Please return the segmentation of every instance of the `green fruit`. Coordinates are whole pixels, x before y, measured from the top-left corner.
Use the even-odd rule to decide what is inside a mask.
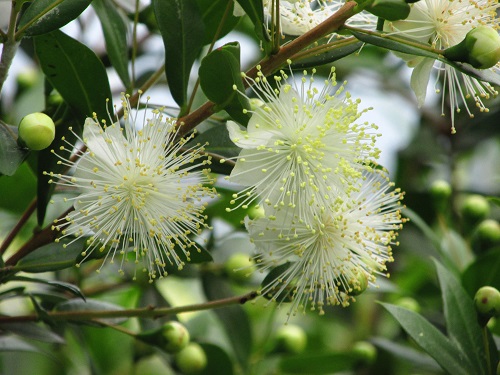
[[[225,263],[224,268],[227,274],[233,281],[242,282],[248,281],[249,277],[255,270],[255,263],[253,259],[251,259],[249,255],[242,253],[236,253],[231,256]]]
[[[479,289],[476,293],[474,299],[476,310],[480,315],[492,317],[495,316],[500,316],[500,292],[496,288],[489,286],[484,286]]]
[[[176,354],[175,361],[178,368],[183,374],[188,375],[194,375],[199,373],[206,367],[207,363],[207,358],[205,353],[202,347],[198,344],[194,343],[190,343],[190,344]]]
[[[33,150],[41,150],[50,146],[55,137],[55,125],[52,119],[44,113],[37,112],[25,116],[21,121],[19,125],[19,138],[20,142],[30,149]]]
[[[307,336],[304,330],[300,326],[294,325],[286,325],[277,330],[275,340],[276,340],[275,349],[276,351],[281,352],[297,354],[303,352],[306,347],[307,343]]]
[[[469,195],[464,201],[461,207],[461,212],[465,222],[470,225],[474,225],[483,220],[489,215],[490,211],[490,207],[488,201],[483,196],[479,195]]]
[[[163,347],[163,349],[169,353],[176,353],[183,349],[188,345],[190,340],[190,336],[188,331],[185,326],[180,323],[176,321],[172,321],[162,326],[162,335],[165,340]]]
[[[366,364],[372,364],[376,360],[377,354],[377,350],[375,346],[369,342],[365,341],[360,341],[355,343],[352,349],[353,353],[358,360]]]

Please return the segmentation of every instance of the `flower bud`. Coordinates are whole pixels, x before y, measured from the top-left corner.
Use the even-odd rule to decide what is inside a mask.
[[[307,336],[304,330],[299,326],[290,324],[281,327],[277,330],[275,338],[275,351],[280,352],[296,354],[303,352],[306,347],[307,343]]]
[[[376,360],[377,354],[377,350],[375,346],[369,342],[365,341],[358,341],[353,345],[352,351],[355,357],[361,362],[365,364],[372,364]]]
[[[485,325],[490,318],[496,316],[496,317],[500,316],[500,292],[496,288],[489,286],[484,286],[479,289],[476,293],[474,299],[475,307],[479,317],[480,321]]]
[[[418,302],[414,299],[410,297],[403,297],[398,299],[395,303],[395,305],[405,308],[409,310],[417,313],[420,312],[420,306]]]
[[[498,221],[491,219],[486,219],[480,223],[477,227],[475,232],[472,238],[472,245],[474,250],[479,253],[486,251],[491,248],[499,244],[500,244],[500,224]]]
[[[430,189],[430,193],[433,199],[435,206],[438,211],[443,212],[448,206],[449,199],[452,193],[452,189],[450,185],[447,181],[443,180],[437,180],[432,183]]]
[[[151,345],[153,345],[162,349],[169,353],[177,353],[186,347],[189,343],[190,338],[188,330],[180,323],[176,321],[172,321],[167,323],[160,328],[155,330],[139,333],[136,338]]]
[[[449,48],[444,51],[444,56],[453,61],[467,62],[477,69],[487,69],[496,65],[500,59],[500,37],[497,31],[491,27],[482,25],[480,25],[468,32],[464,40],[457,45]]]
[[[207,358],[204,350],[199,344],[195,343],[191,343],[175,355],[175,362],[178,368],[183,374],[188,375],[192,375],[200,373],[207,365]]]
[[[336,279],[336,285],[338,286],[339,290],[351,296],[356,296],[362,294],[368,287],[368,276],[365,271],[361,270],[357,270],[353,272],[353,276],[349,279],[344,276],[342,276]]]
[[[250,276],[255,270],[255,263],[253,259],[247,254],[241,253],[235,253],[227,260],[224,266],[225,271],[228,276],[234,281],[239,282],[243,282],[248,281]]]
[[[55,126],[52,119],[44,113],[37,112],[25,116],[21,121],[19,125],[19,139],[20,143],[33,150],[41,150],[47,148],[51,144],[55,137]]]
[[[464,224],[468,226],[473,226],[477,225],[480,221],[484,220],[490,213],[490,207],[488,202],[483,196],[479,195],[469,195],[463,202],[460,209],[462,216],[464,220]]]

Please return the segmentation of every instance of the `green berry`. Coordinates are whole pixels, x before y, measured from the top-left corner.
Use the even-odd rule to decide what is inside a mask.
[[[178,352],[183,349],[188,345],[190,340],[190,336],[188,331],[185,326],[180,323],[176,321],[172,321],[165,324],[162,328],[162,335],[165,340],[163,347],[163,349],[169,353],[174,353]]]
[[[377,350],[375,346],[369,342],[365,341],[360,341],[355,343],[352,349],[354,356],[360,361],[366,364],[372,364],[376,360],[377,354]]]
[[[467,224],[471,224],[474,225],[483,220],[489,215],[490,211],[490,207],[488,201],[483,196],[479,195],[469,195],[464,201],[461,207],[461,212],[463,217]]]
[[[491,317],[496,316],[500,316],[500,292],[496,288],[489,286],[484,286],[479,289],[476,293],[474,299],[476,310],[480,315],[485,316]]]
[[[275,350],[279,352],[291,353],[296,354],[303,352],[306,347],[307,343],[307,336],[304,330],[300,326],[294,325],[285,325],[277,330],[275,340]]]
[[[418,302],[414,299],[410,297],[403,297],[398,299],[395,303],[395,305],[402,307],[414,312],[420,312],[420,306]]]
[[[44,113],[37,112],[25,116],[21,121],[19,125],[19,138],[21,143],[22,143],[32,150],[41,150],[50,146],[55,136],[55,125],[52,119]]]
[[[241,253],[236,253],[231,256],[225,263],[224,268],[227,274],[233,281],[240,282],[244,282],[249,280],[249,276],[255,271],[255,263],[253,259],[247,254]]]
[[[200,373],[206,367],[207,363],[207,358],[205,353],[203,349],[199,344],[195,343],[191,343],[175,355],[175,361],[178,368],[183,374],[188,375],[194,375]]]

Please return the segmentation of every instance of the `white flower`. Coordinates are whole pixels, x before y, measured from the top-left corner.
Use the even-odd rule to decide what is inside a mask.
[[[210,159],[202,159],[203,147],[199,145],[183,150],[187,140],[176,141],[177,132],[174,119],[164,118],[160,111],[154,111],[152,119],[142,120],[130,114],[131,109],[127,98],[122,98],[125,110],[124,129],[117,123],[102,127],[95,119],[87,118],[84,127],[82,141],[87,150],[83,152],[76,152],[76,156],[81,156],[79,161],[75,162],[69,157],[59,156],[60,163],[74,169],[74,174],[50,175],[58,180],[57,184],[76,188],[80,195],[73,199],[74,210],[64,218],[55,222],[53,228],[62,232],[60,237],[88,237],[86,249],[82,255],[86,258],[93,252],[106,252],[105,258],[113,262],[117,252],[122,256],[121,265],[127,260],[126,254],[132,251],[135,255],[135,262],[143,261],[144,271],[148,273],[150,280],[164,275],[164,268],[167,262],[182,268],[185,258],[189,259],[190,251],[200,250],[190,237],[197,234],[205,227],[203,212],[206,198],[214,196],[214,190],[203,186],[210,183],[209,170],[197,171],[193,170],[210,163]],[[70,156],[75,153],[75,147],[69,143],[69,148],[62,147]],[[181,251],[184,257],[178,256]],[[138,124],[142,129],[137,130]]]
[[[339,0],[304,0],[286,1],[280,0],[279,4],[280,8],[280,27],[283,34],[294,36],[299,36],[309,31],[324,21],[338,11],[345,3]],[[347,25],[363,28],[374,28],[378,18],[364,11],[353,16],[346,21]],[[276,3],[272,0],[263,0],[264,12],[267,23],[271,21],[274,11],[272,6]],[[243,9],[235,2],[234,16],[240,16],[244,14]]]
[[[405,220],[400,217],[400,201],[403,195],[398,189],[390,191],[392,186],[383,172],[376,171],[364,174],[362,190],[348,198],[340,192],[334,205],[325,210],[319,209],[314,213],[313,225],[306,225],[296,214],[295,210],[282,210],[277,213],[275,221],[263,218],[247,222],[247,228],[258,253],[256,257],[264,271],[281,265],[282,273],[264,284],[261,293],[272,301],[291,301],[290,313],[304,312],[308,309],[317,310],[322,314],[325,305],[338,305],[347,306],[364,287],[362,280],[374,286],[375,274],[384,274],[386,270],[385,263],[393,261],[391,245],[396,244],[397,231]]]
[[[439,49],[445,49],[459,44],[470,30],[480,25],[489,25],[497,29],[498,21],[496,10],[499,6],[498,1],[490,0],[422,0],[411,5],[411,10],[407,19],[393,22],[387,22],[384,29],[392,33],[413,39]],[[411,80],[412,88],[415,92],[419,105],[424,104],[426,91],[432,68],[438,69],[439,75],[443,75],[443,91],[442,108],[444,108],[444,95],[448,94],[451,110],[452,132],[455,132],[454,123],[454,112],[460,112],[460,101],[464,105],[469,115],[474,117],[465,99],[473,97],[476,105],[481,112],[487,111],[482,99],[487,99],[492,95],[498,95],[497,91],[488,83],[480,81],[456,70],[450,66],[429,58],[415,57],[410,63],[414,68]],[[499,72],[498,67],[491,68],[494,72]]]
[[[359,189],[359,179],[363,170],[369,169],[368,161],[378,158],[379,151],[375,146],[377,126],[367,123],[355,124],[364,111],[358,111],[359,100],[353,101],[348,93],[341,97],[344,87],[340,87],[334,93],[335,81],[334,67],[320,92],[314,85],[314,74],[308,77],[305,71],[300,85],[286,82],[287,76],[282,70],[281,76],[274,76],[276,88],[272,87],[265,77],[259,72],[252,89],[264,104],[254,110],[246,130],[241,129],[235,122],[228,122],[227,126],[231,140],[243,149],[237,158],[236,164],[228,179],[232,182],[249,187],[233,197],[232,205],[238,201],[244,208],[257,198],[259,204],[264,203],[269,216],[273,216],[272,211],[284,207],[298,207],[299,217],[306,220],[310,217],[307,213],[309,206],[329,207],[336,198],[336,188],[347,195]]]

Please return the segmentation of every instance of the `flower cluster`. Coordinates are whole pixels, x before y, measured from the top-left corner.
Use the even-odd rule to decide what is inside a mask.
[[[177,139],[178,130],[173,119],[163,117],[160,111],[154,110],[151,119],[138,119],[138,114],[133,114],[127,97],[122,97],[125,111],[123,127],[117,122],[107,126],[104,120],[102,126],[94,117],[86,120],[81,141],[83,148],[77,148],[68,142],[68,147],[61,147],[60,151],[66,152],[68,156],[58,155],[60,164],[67,166],[71,174],[57,174],[49,173],[52,178],[50,182],[77,189],[79,195],[71,199],[74,209],[65,217],[54,222],[53,229],[62,232],[58,239],[71,238],[70,244],[80,238],[86,237],[86,249],[82,254],[84,260],[94,252],[105,252],[105,258],[113,262],[118,253],[121,257],[120,273],[128,253],[133,252],[136,264],[142,261],[150,279],[164,276],[167,262],[181,268],[190,257],[190,251],[200,251],[192,237],[206,227],[203,213],[207,198],[214,197],[215,190],[208,187],[212,182],[206,165],[210,164],[210,159],[203,156],[203,145],[187,146],[188,139]]]
[[[458,45],[466,36],[469,31],[481,25],[487,25],[498,30],[498,17],[496,11],[499,6],[498,0],[424,0],[412,4],[410,13],[407,19],[393,22],[386,22],[384,29],[391,33],[403,36],[439,49],[446,49]],[[481,112],[488,110],[482,100],[498,94],[496,90],[488,83],[479,80],[456,70],[451,66],[430,58],[407,56],[408,65],[414,68],[411,80],[411,87],[415,92],[419,105],[424,104],[429,78],[434,68],[443,79],[442,115],[444,116],[445,93],[448,95],[451,112],[452,132],[455,132],[454,123],[454,114],[460,112],[460,102],[464,105],[469,116],[474,117],[466,99],[472,97]],[[499,64],[490,70],[498,72]],[[442,92],[437,88],[436,92]]]
[[[358,109],[359,101],[353,101],[342,85],[338,90],[333,68],[320,91],[316,86],[314,76],[304,73],[299,85],[283,71],[271,84],[260,71],[255,79],[245,78],[251,83],[261,105],[253,109],[246,131],[231,121],[227,124],[231,140],[242,149],[228,180],[247,187],[233,197],[232,205],[247,207],[253,202],[264,210],[264,216],[253,220],[247,220],[246,225],[258,253],[256,259],[263,270],[279,267],[283,272],[263,286],[262,294],[273,300],[292,300],[291,313],[311,308],[323,312],[325,305],[348,305],[353,296],[375,281],[374,274],[385,272],[385,263],[392,260],[391,245],[395,243],[396,232],[404,221],[400,214],[401,191],[393,189],[384,170],[375,166],[379,151],[375,146],[377,126],[367,123],[356,123],[365,111]]]

